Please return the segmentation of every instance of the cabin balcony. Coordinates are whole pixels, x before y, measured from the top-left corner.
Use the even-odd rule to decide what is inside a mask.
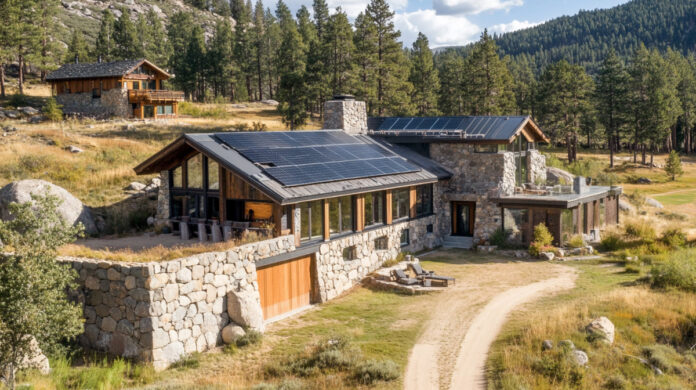
[[[129,103],[150,103],[154,104],[161,103],[167,103],[184,101],[184,92],[180,91],[158,90],[128,90]]]

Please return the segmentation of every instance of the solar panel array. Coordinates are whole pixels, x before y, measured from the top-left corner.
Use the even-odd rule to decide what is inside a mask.
[[[286,186],[293,186],[413,172],[420,170],[401,157],[375,144],[367,142],[341,131],[296,131],[292,132],[249,132],[219,133],[214,135],[221,141],[261,167],[264,172]]]
[[[427,131],[431,132],[459,130],[469,136],[478,137],[489,140],[498,140],[507,139],[513,135],[528,118],[523,116],[512,116],[508,117],[500,116],[445,116],[441,117],[399,117],[385,118],[376,130],[377,132],[382,131]]]

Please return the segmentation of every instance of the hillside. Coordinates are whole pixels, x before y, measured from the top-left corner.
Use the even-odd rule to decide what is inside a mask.
[[[102,11],[107,8],[117,17],[121,14],[120,9],[125,6],[130,12],[134,20],[141,14],[145,14],[151,9],[162,18],[165,26],[169,17],[177,12],[182,11],[192,12],[196,15],[196,19],[207,33],[212,33],[215,21],[223,17],[210,12],[198,9],[186,4],[181,0],[159,0],[155,1],[141,0],[112,0],[107,2],[99,0],[61,0],[61,8],[58,13],[58,39],[66,44],[73,29],[79,29],[84,35],[86,40],[92,44],[96,39],[99,29]]]
[[[585,66],[592,74],[610,48],[614,48],[621,57],[629,58],[641,42],[649,48],[665,49],[669,47],[684,53],[693,52],[696,44],[696,0],[634,0],[625,4],[608,9],[582,11],[576,15],[557,18],[535,27],[505,34],[495,37],[502,54],[509,55],[515,60],[526,58],[538,70],[549,64],[564,59]],[[465,51],[466,47],[460,47],[453,50]]]

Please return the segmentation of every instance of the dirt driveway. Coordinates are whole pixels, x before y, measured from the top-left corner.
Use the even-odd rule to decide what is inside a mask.
[[[429,322],[410,354],[404,382],[406,389],[465,389],[485,388],[485,379],[482,372],[490,343],[494,340],[508,313],[520,305],[544,294],[572,287],[574,283],[575,273],[573,268],[547,262],[525,261],[488,255],[478,255],[458,250],[436,251],[420,259],[426,267],[441,273],[457,277],[457,284],[433,298]]]

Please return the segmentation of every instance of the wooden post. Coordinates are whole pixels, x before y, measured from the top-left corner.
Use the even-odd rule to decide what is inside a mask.
[[[220,214],[219,218],[222,225],[226,218],[226,178],[225,169],[219,166],[219,210]]]
[[[155,105],[153,107],[153,118],[156,119],[157,119],[157,107],[159,106]]]
[[[293,213],[291,227],[291,231],[295,239],[295,246],[300,248],[301,242],[301,231],[297,227],[302,225],[300,220],[301,216],[300,204],[296,204],[292,207]]]
[[[385,202],[385,222],[387,225],[392,224],[392,190],[388,190],[386,191]]]
[[[355,210],[355,222],[356,220],[355,227],[357,232],[363,231],[365,226],[365,199],[364,194],[356,195]]]
[[[323,202],[323,226],[324,240],[329,242],[330,238],[329,215],[329,204],[328,200],[324,199]]]
[[[139,105],[139,119],[144,119],[144,106],[141,102]]]
[[[178,102],[174,102],[173,105],[173,115],[176,116],[178,115]]]
[[[415,186],[411,186],[409,189],[409,212],[410,218],[416,218],[417,212],[416,205],[417,195],[417,191]]]

